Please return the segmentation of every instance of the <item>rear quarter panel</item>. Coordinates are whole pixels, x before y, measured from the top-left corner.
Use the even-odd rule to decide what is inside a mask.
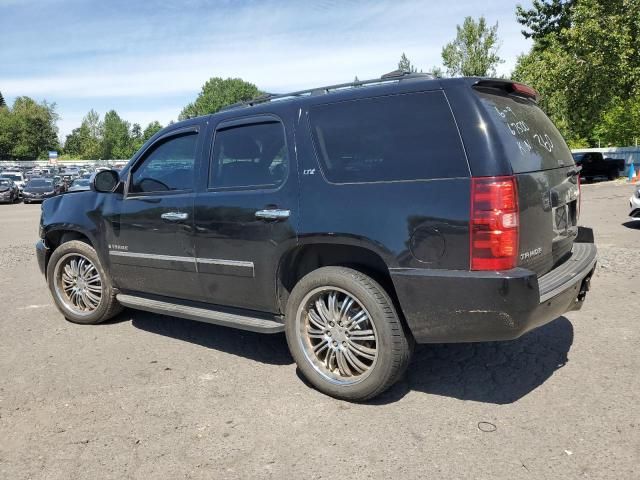
[[[297,116],[296,140],[299,170],[301,222],[299,236],[300,243],[338,243],[364,247],[378,254],[390,268],[469,269],[469,240],[468,233],[470,178],[437,179],[433,180],[335,184],[327,181],[321,171],[309,129],[308,109],[302,108]],[[419,253],[420,259],[416,258],[415,253]]]

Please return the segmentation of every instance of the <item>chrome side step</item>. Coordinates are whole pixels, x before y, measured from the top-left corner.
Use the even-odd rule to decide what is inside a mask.
[[[146,311],[224,326],[261,333],[278,333],[284,331],[284,324],[276,319],[275,315],[255,316],[258,312],[251,312],[251,315],[226,311],[216,310],[211,307],[192,302],[174,303],[169,301],[120,293],[115,297],[123,306]]]

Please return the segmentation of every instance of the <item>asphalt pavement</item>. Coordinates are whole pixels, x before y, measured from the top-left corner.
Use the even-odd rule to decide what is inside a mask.
[[[584,185],[580,223],[594,228],[601,258],[583,310],[569,313],[513,342],[418,346],[406,378],[385,394],[368,404],[354,404],[331,399],[310,388],[299,376],[282,335],[267,336],[152,314],[127,310],[108,325],[83,326],[67,323],[55,308],[37,267],[33,246],[37,238],[40,205],[0,205],[0,478],[5,479],[280,479],[579,479],[639,479],[640,471],[640,223],[626,217],[632,187],[617,181]]]

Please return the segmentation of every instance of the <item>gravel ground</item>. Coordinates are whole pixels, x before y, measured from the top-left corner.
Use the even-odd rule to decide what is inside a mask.
[[[20,479],[335,478],[554,479],[640,479],[640,368],[638,288],[640,224],[627,221],[629,185],[607,182],[583,186],[582,223],[595,228],[600,251],[599,267],[583,310],[570,313],[516,341],[500,343],[419,346],[406,378],[373,403],[359,405],[333,400],[314,391],[299,378],[282,335],[266,336],[129,310],[107,325],[81,326],[67,323],[53,306],[44,281],[38,271],[32,246],[37,235],[38,205],[0,205],[0,406],[0,479]]]

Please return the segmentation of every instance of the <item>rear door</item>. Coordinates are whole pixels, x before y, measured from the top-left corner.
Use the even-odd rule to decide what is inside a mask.
[[[211,303],[262,311],[278,312],[276,274],[280,259],[284,252],[296,245],[297,239],[296,233],[299,214],[297,195],[297,173],[292,131],[285,127],[291,114],[283,109],[278,116],[265,114],[224,121],[215,125],[212,138],[210,160],[201,169],[201,192],[197,195],[195,205],[195,246],[198,277],[203,296],[202,300]]]
[[[499,138],[499,142],[517,180],[518,196],[520,214],[519,265],[542,275],[564,260],[570,252],[577,233],[579,190],[577,170],[571,153],[560,133],[549,119],[531,98],[508,94],[500,89],[477,89],[476,92],[487,113],[491,124],[488,128]]]

